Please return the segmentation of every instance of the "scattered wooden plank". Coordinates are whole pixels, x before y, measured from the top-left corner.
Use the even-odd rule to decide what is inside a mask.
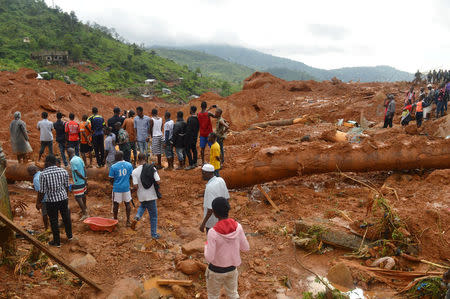
[[[276,212],[280,212],[280,210],[277,205],[273,202],[269,196],[263,189],[263,188],[260,187],[262,186],[258,186],[258,188],[260,191],[269,202],[276,211]]]
[[[103,289],[90,279],[65,262],[63,258],[58,256],[54,253],[45,245],[39,241],[23,229],[18,226],[4,215],[5,214],[0,213],[0,220],[7,226],[22,236],[28,241],[36,247],[42,251],[50,258],[54,260],[54,261],[62,266],[77,277],[91,286],[98,291],[103,292]]]
[[[184,280],[166,279],[159,279],[155,282],[159,285],[174,285],[187,286],[191,286],[193,282],[192,280]]]

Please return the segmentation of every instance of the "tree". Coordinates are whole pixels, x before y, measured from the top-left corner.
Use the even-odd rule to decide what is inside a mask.
[[[82,47],[79,45],[74,45],[71,50],[71,57],[74,62],[78,62],[81,59],[83,51]]]

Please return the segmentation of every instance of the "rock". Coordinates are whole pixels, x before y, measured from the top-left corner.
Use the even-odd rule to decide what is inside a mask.
[[[198,233],[198,229],[195,229],[191,227],[187,226],[180,226],[180,227],[175,230],[177,231],[175,231],[178,236],[183,239],[192,239],[196,237]]]
[[[353,289],[354,285],[353,284],[353,279],[351,273],[349,269],[346,265],[342,263],[339,263],[330,268],[328,272],[327,277],[329,281],[340,286],[350,289]]]
[[[84,256],[77,258],[74,259],[70,264],[71,267],[77,268],[84,267],[84,266],[88,267],[92,266],[96,264],[96,262],[95,258],[89,253]]]
[[[143,287],[142,283],[135,279],[131,278],[125,278],[116,282],[113,287],[112,292],[108,295],[107,299],[124,299],[135,298],[140,297],[140,296],[143,292]]]
[[[25,72],[24,73],[25,78],[29,79],[33,79],[37,77],[37,73],[35,71],[31,70],[28,70]]]
[[[183,287],[182,287],[178,285],[174,285],[171,287],[174,297],[177,299],[188,299],[189,297],[189,296]]]
[[[255,266],[254,268],[255,272],[260,274],[265,275],[267,274],[267,272],[264,266]]]
[[[203,238],[198,238],[182,246],[182,252],[187,255],[191,255],[196,252],[203,253],[204,251],[205,242]]]
[[[263,246],[262,251],[265,256],[270,255],[273,253],[273,249],[269,247],[264,247]]]
[[[177,265],[177,269],[184,273],[185,274],[189,275],[197,273],[203,271],[203,273],[206,269],[206,265],[198,261],[191,259],[187,259],[189,260],[180,261]]]
[[[310,135],[306,135],[304,136],[299,140],[302,142],[309,142],[311,139]]]
[[[160,292],[155,288],[151,288],[143,293],[140,297],[140,299],[159,299],[161,296]]]

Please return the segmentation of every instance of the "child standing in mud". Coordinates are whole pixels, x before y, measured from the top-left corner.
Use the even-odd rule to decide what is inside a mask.
[[[238,274],[237,267],[241,264],[240,251],[249,251],[249,245],[242,227],[238,222],[233,219],[228,217],[230,206],[227,199],[223,197],[218,197],[213,200],[212,205],[213,214],[219,221],[208,232],[204,253],[205,257],[209,264],[205,274],[207,286],[208,299],[219,299],[222,286],[224,287],[228,298],[239,298],[238,289]]]

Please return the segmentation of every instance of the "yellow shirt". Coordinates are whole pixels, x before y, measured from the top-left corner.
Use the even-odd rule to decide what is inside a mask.
[[[215,143],[211,145],[210,154],[210,164],[213,165],[215,170],[216,170],[220,169],[220,162],[221,161],[216,159],[218,158],[220,159],[220,146],[216,141]]]

